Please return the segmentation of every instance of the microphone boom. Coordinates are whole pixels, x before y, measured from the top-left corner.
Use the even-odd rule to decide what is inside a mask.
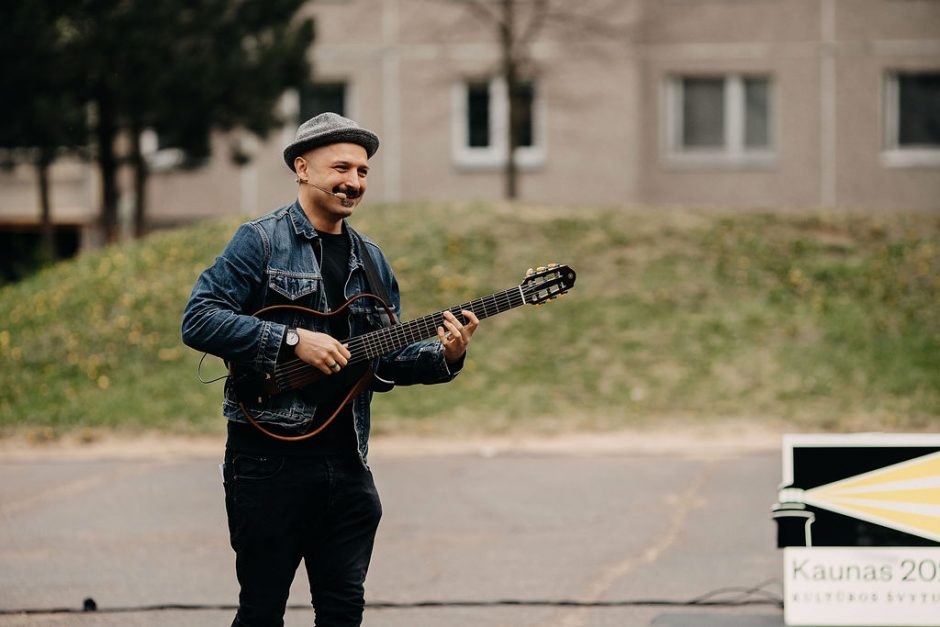
[[[301,180],[299,177],[295,179],[295,182],[305,184],[313,187],[325,193],[333,196],[340,200],[344,201],[348,200],[348,195],[342,192],[336,193],[328,190],[310,182],[305,180]]]

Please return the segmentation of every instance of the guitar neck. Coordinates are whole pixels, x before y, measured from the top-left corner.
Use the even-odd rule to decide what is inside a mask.
[[[480,320],[526,304],[540,304],[564,294],[574,283],[576,275],[569,266],[554,265],[529,272],[521,285],[406,322],[350,338],[344,341],[351,355],[350,364],[367,362],[417,342],[436,336],[438,328],[444,326],[444,314],[449,310],[459,320],[466,322],[460,312],[464,310],[471,311]],[[263,384],[265,393],[274,394],[293,389],[298,389],[319,380],[323,375],[317,368],[294,357],[276,364],[273,378],[268,374]]]
[[[444,312],[449,311],[465,323],[460,310],[468,310],[474,313],[479,320],[490,317],[525,304],[525,296],[522,288],[518,286],[509,289],[403,323],[374,331],[350,339],[347,343],[351,354],[351,362],[371,360],[417,342],[436,336],[437,328],[443,326]]]

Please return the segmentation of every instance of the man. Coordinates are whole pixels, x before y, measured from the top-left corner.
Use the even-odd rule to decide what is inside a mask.
[[[298,200],[241,226],[213,265],[199,276],[183,315],[182,332],[186,345],[218,356],[235,365],[270,374],[284,359],[298,359],[321,372],[325,381],[340,379],[352,355],[344,340],[390,323],[383,307],[370,298],[359,298],[334,315],[315,316],[293,308],[279,308],[263,316],[254,313],[273,305],[294,305],[322,312],[336,312],[349,298],[362,293],[386,293],[396,317],[400,310],[398,286],[388,262],[376,244],[354,232],[347,223],[366,191],[369,162],[380,144],[375,134],[338,115],[326,112],[302,124],[284,154],[285,163],[297,174]],[[236,554],[236,571],[240,587],[239,608],[232,625],[281,626],[290,586],[301,559],[307,570],[317,625],[360,625],[364,606],[363,586],[382,509],[367,462],[372,388],[357,394],[316,436],[300,440],[295,437],[323,424],[339,404],[308,388],[276,394],[249,409],[230,378],[226,382],[223,410],[229,424],[223,473],[231,544]],[[375,360],[375,381],[382,385],[448,382],[461,370],[467,346],[479,322],[472,312],[463,311],[463,322],[447,311],[436,340],[417,343]]]

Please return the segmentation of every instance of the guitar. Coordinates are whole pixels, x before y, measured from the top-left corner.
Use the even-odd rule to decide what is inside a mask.
[[[375,330],[343,341],[351,355],[346,366],[336,374],[326,375],[317,368],[292,356],[279,361],[272,372],[263,372],[241,364],[229,364],[229,378],[236,398],[242,411],[251,423],[271,437],[283,440],[306,439],[322,431],[356,395],[366,389],[372,380],[371,364],[375,359],[417,342],[436,336],[436,329],[443,324],[443,311],[450,311],[463,323],[467,322],[459,311],[470,310],[481,320],[523,305],[540,305],[563,295],[573,287],[577,276],[574,270],[566,265],[551,264],[528,272],[523,281],[517,286],[406,322]],[[288,436],[272,433],[255,421],[248,406],[261,407],[272,397],[298,389],[317,399],[318,403],[337,408],[309,432],[298,436]],[[375,295],[359,294],[331,313],[325,313],[293,305],[275,305],[256,312],[257,316],[284,309],[298,310],[321,317],[328,317],[342,313],[351,303],[360,298],[374,299],[383,306],[390,320],[394,320],[390,307]]]

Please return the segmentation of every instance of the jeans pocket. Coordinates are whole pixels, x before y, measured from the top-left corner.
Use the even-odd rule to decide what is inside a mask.
[[[235,481],[242,480],[252,480],[252,481],[269,479],[275,476],[280,472],[284,465],[284,458],[262,457],[257,457],[246,455],[239,455],[234,458],[232,465],[233,467],[233,478]]]

